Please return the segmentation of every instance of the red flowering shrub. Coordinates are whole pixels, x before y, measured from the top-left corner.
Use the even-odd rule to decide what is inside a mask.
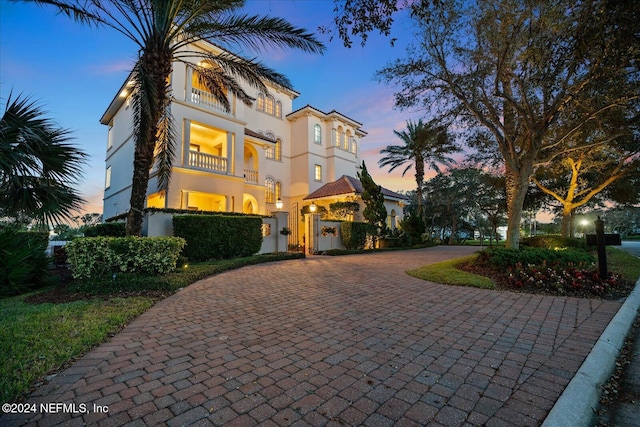
[[[586,296],[602,297],[607,294],[616,293],[624,281],[619,275],[611,274],[609,278],[603,280],[592,266],[570,266],[564,267],[558,266],[548,267],[545,263],[541,265],[530,265],[524,266],[518,262],[514,267],[507,269],[506,283],[508,287],[518,289],[526,289],[540,293],[560,295],[573,295],[577,293]]]

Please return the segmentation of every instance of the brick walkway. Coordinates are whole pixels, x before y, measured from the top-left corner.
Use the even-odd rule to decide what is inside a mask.
[[[439,247],[421,250],[337,257],[318,257],[247,267],[200,281],[154,306],[108,342],[95,349],[30,396],[28,403],[84,403],[91,412],[94,404],[108,406],[108,414],[40,414],[17,418],[13,415],[0,417],[0,425],[160,425],[380,425],[499,425],[539,426],[618,308],[619,302],[541,296],[438,285],[408,277],[403,270],[473,252],[473,247]]]

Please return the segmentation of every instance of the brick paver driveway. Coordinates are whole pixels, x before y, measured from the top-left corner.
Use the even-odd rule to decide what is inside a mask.
[[[619,302],[549,297],[439,285],[412,278],[403,273],[407,268],[471,253],[474,248],[438,247],[422,250],[337,257],[320,257],[247,267],[198,282],[156,305],[107,343],[95,349],[29,397],[29,402],[86,404],[89,414],[44,414],[16,419],[4,415],[0,424],[52,424],[147,425],[378,425],[539,425],[553,405],[619,307]],[[93,413],[94,404],[108,407],[108,414]]]

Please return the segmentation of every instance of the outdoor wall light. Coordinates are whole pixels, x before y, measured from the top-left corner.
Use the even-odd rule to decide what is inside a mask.
[[[283,203],[281,199],[277,199],[275,203],[276,209],[281,210],[283,206]]]
[[[315,213],[317,209],[317,205],[316,204],[312,202],[310,206],[309,205],[309,210],[311,213]]]

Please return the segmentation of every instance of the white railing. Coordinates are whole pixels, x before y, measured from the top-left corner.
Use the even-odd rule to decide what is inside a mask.
[[[244,172],[245,182],[254,184],[258,184],[258,171],[256,171],[248,169],[244,169]]]
[[[204,153],[199,152],[195,151],[189,151],[189,166],[205,170],[219,172],[227,172],[227,158]]]
[[[191,102],[199,105],[205,108],[227,114],[232,114],[225,110],[223,106],[212,94],[205,91],[199,89],[193,88],[191,90]]]

